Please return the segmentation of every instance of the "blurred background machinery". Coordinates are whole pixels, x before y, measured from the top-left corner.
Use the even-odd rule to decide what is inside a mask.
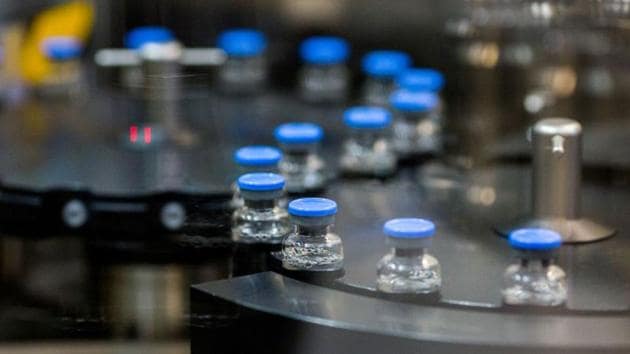
[[[8,1],[0,7],[0,341],[0,352],[41,352],[45,346],[53,352],[189,352],[192,334],[194,351],[204,352],[238,339],[234,325],[255,326],[263,321],[294,330],[296,339],[283,348],[269,344],[269,350],[317,350],[317,335],[331,335],[336,350],[359,338],[379,349],[395,342],[403,351],[428,341],[427,349],[445,352],[477,340],[491,343],[504,334],[508,338],[493,350],[568,350],[628,352],[630,297],[629,233],[630,139],[629,106],[630,2],[623,0],[576,1],[568,0],[395,0],[244,0]],[[336,179],[325,193],[341,205],[337,228],[346,248],[346,274],[331,285],[308,284],[270,273],[248,274],[268,270],[266,250],[237,247],[229,240],[231,185],[237,173],[231,157],[234,149],[247,144],[273,144],[272,127],[290,120],[313,120],[325,128],[322,156],[333,166],[344,132],[339,119],[344,108],[358,102],[362,82],[361,57],[369,51],[380,48],[404,50],[412,56],[415,66],[438,68],[445,76],[445,152],[404,166],[390,181]],[[504,240],[493,233],[494,226],[525,214],[530,203],[530,148],[525,132],[539,118],[571,117],[583,125],[583,213],[616,228],[618,235],[603,242],[563,248],[560,257],[571,278],[568,306],[560,313],[521,312],[503,309],[497,290],[501,271],[510,254]],[[99,65],[94,59],[102,48],[125,48],[125,35],[132,29],[146,25],[168,27],[184,48],[215,48],[219,32],[232,27],[254,27],[268,37],[269,86],[255,96],[226,95],[218,90],[216,76],[221,60],[205,65],[180,65],[169,75],[154,75],[139,86],[127,85],[125,68]],[[383,249],[378,237],[382,219],[408,213],[432,216],[443,233],[435,248],[444,264],[444,288],[440,305],[374,296],[373,269]],[[338,35],[350,42],[351,96],[342,104],[312,105],[298,99],[299,42],[314,34]],[[42,42],[54,37],[73,38],[63,59],[42,50]],[[476,338],[474,323],[478,320],[488,330]],[[432,328],[417,319],[431,317]],[[320,322],[331,324],[310,332]],[[457,320],[473,315],[473,323]],[[524,336],[512,336],[520,328]]]

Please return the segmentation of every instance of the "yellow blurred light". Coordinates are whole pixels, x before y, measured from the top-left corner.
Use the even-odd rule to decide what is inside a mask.
[[[54,36],[68,36],[77,38],[83,42],[85,42],[91,33],[93,23],[94,11],[91,2],[86,0],[74,0],[53,7],[43,11],[35,17],[25,39],[21,52],[21,70],[24,80],[28,83],[36,85],[44,81],[52,72],[52,65],[42,52],[41,45],[45,39]]]

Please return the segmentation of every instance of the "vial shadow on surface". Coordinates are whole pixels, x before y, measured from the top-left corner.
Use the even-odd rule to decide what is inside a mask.
[[[341,269],[332,271],[318,271],[296,270],[288,270],[283,267],[280,252],[271,252],[267,254],[267,259],[269,266],[269,270],[290,278],[301,281],[317,285],[329,286],[338,279],[343,277],[345,274],[345,269]]]

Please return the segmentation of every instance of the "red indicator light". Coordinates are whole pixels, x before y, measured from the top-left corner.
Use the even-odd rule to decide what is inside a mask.
[[[131,125],[129,129],[129,141],[132,143],[136,143],[138,139],[138,127],[134,125]]]
[[[144,127],[144,143],[146,144],[150,144],[152,140],[152,132],[151,127]]]

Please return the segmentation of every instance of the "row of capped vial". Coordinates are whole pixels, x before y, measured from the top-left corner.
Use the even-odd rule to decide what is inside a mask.
[[[337,271],[343,268],[343,250],[342,239],[331,230],[337,211],[337,205],[333,200],[322,198],[302,198],[291,201],[286,209],[282,202],[285,181],[282,176],[274,173],[259,172],[242,175],[238,179],[238,187],[245,204],[235,210],[233,217],[233,238],[236,242],[253,243],[282,244],[281,258],[283,267],[288,270],[319,272]],[[426,294],[439,292],[442,283],[442,279],[439,261],[429,251],[436,230],[433,221],[417,218],[401,218],[387,221],[382,228],[391,251],[378,262],[376,283],[378,291],[397,294]],[[505,303],[513,305],[531,305],[554,306],[565,303],[567,295],[566,279],[564,271],[554,264],[554,250],[560,247],[562,240],[560,235],[550,230],[529,228],[516,230],[509,235],[510,245],[519,251],[519,261],[507,268],[504,277],[503,299]]]
[[[439,138],[434,136],[435,130],[425,134],[414,126],[424,124],[425,120],[435,121],[430,115],[432,110],[421,113],[425,116],[410,116],[408,111],[397,111],[401,114],[392,119],[391,113],[385,108],[373,106],[357,106],[346,110],[342,120],[351,132],[343,145],[340,160],[340,168],[344,173],[381,177],[389,176],[395,172],[398,158],[408,156],[413,148],[414,153],[431,151],[436,146],[432,144]],[[284,154],[270,146],[249,146],[239,149],[235,154],[235,161],[243,173],[257,170],[270,172],[279,171],[284,175],[287,181],[287,190],[291,193],[299,193],[321,189],[325,187],[326,180],[325,163],[317,151],[325,133],[321,127],[313,123],[295,122],[279,125],[273,133]],[[423,98],[430,97],[422,93],[404,93],[405,99],[410,101],[412,96],[419,98],[418,105],[424,105],[427,101]],[[390,127],[393,123],[394,134],[390,134]]]
[[[205,48],[198,49],[190,48],[191,54],[178,56],[171,53],[175,47],[180,48],[177,52],[184,52],[172,31],[164,27],[146,26],[133,29],[127,33],[124,40],[127,50],[138,55],[140,59],[150,61],[158,57],[163,61],[172,57],[172,61],[182,61],[181,65],[202,65],[205,61],[207,65],[215,65],[221,63],[218,76],[221,88],[228,92],[239,93],[248,93],[257,92],[264,87],[268,78],[267,39],[263,32],[249,28],[228,29],[219,34],[216,43],[225,59],[220,61],[217,54]],[[351,50],[347,41],[340,37],[330,36],[315,36],[306,39],[300,44],[299,55],[304,64],[299,75],[299,91],[305,100],[313,102],[339,102],[347,98],[350,85],[350,77],[347,65]],[[367,77],[361,93],[366,104],[387,105],[393,87],[398,86],[416,90],[436,92],[442,88],[444,80],[439,72],[429,69],[419,69],[417,75],[400,75],[411,68],[411,57],[406,53],[395,50],[374,50],[363,57],[362,68]],[[53,61],[63,61],[77,58],[80,52],[76,47],[81,45],[76,39],[73,47],[71,38],[50,39],[44,47],[46,55]],[[129,86],[143,86],[132,78]],[[200,57],[190,63],[191,59],[179,58],[181,56]],[[170,52],[171,56],[159,54],[161,51]],[[200,54],[208,51],[205,57]]]

